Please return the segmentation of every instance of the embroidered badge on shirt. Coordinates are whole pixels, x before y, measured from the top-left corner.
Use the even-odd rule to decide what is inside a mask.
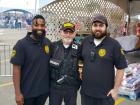
[[[106,55],[106,50],[104,49],[100,49],[98,53],[100,57],[102,57]]]
[[[124,50],[122,47],[120,50],[122,55],[125,55]]]
[[[49,52],[49,46],[47,45],[45,45],[45,53],[48,54]]]
[[[11,56],[12,57],[14,57],[16,54],[16,50],[13,50]]]
[[[79,47],[75,44],[72,44],[72,48],[77,50],[78,48]]]

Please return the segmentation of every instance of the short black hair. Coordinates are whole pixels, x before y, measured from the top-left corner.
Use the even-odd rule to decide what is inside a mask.
[[[37,14],[39,15],[35,15],[33,18],[33,20],[38,19],[43,19],[45,22],[45,18],[41,15]]]

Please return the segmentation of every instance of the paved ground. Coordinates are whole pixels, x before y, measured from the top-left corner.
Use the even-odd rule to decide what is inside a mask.
[[[0,105],[16,105],[15,101],[14,100],[14,90],[12,82],[12,77],[0,77]],[[140,105],[140,99],[139,99],[136,101],[131,101],[121,97],[119,97],[118,100],[117,100],[115,105]],[[80,102],[80,96],[78,93],[78,98],[77,102],[78,104],[76,105],[81,105]],[[48,101],[47,99],[46,105],[48,105]]]
[[[12,77],[4,77],[0,76],[0,105],[16,105],[15,101],[14,100],[14,90],[12,82]],[[9,44],[7,45],[15,44],[17,40],[25,36],[26,35],[26,31],[25,29],[21,30],[11,29],[13,30],[9,29],[0,29],[0,44]],[[117,101],[116,99],[116,104],[114,105],[140,105],[140,98],[136,101],[131,101],[127,99],[119,97]],[[82,105],[80,103],[80,96],[78,93],[78,99],[77,101],[78,105]],[[48,101],[47,100],[46,105],[48,105]]]
[[[26,30],[24,29],[25,30],[21,29],[23,30],[19,29],[0,29],[0,43],[11,44],[15,44],[16,41],[21,38],[25,36],[26,34]]]

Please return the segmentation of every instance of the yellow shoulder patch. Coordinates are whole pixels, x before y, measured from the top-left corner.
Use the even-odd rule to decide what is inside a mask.
[[[49,52],[49,46],[47,45],[45,45],[45,53],[48,54]]]
[[[125,55],[124,50],[123,48],[120,49],[121,53],[121,54]]]
[[[100,57],[102,57],[106,55],[106,50],[104,49],[100,49],[98,53]]]
[[[13,50],[11,56],[12,57],[14,57],[16,54],[16,50]]]

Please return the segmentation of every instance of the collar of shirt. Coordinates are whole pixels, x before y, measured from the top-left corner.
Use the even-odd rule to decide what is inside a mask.
[[[27,41],[28,39],[31,43],[36,44],[43,44],[43,41],[42,43],[33,39],[32,36],[32,34],[27,34],[26,39],[27,37]]]
[[[64,47],[67,48],[71,45],[67,45],[63,44]]]
[[[88,39],[89,43],[96,47],[96,43],[95,45],[96,42],[94,42],[94,38],[95,40],[94,36],[90,36]],[[98,46],[101,45],[108,43],[107,40],[108,40],[108,36],[105,36],[102,41],[98,44]]]
[[[107,36],[102,37],[104,38],[98,39],[94,38],[94,43],[97,47],[100,43],[101,45],[101,43],[105,38]]]

